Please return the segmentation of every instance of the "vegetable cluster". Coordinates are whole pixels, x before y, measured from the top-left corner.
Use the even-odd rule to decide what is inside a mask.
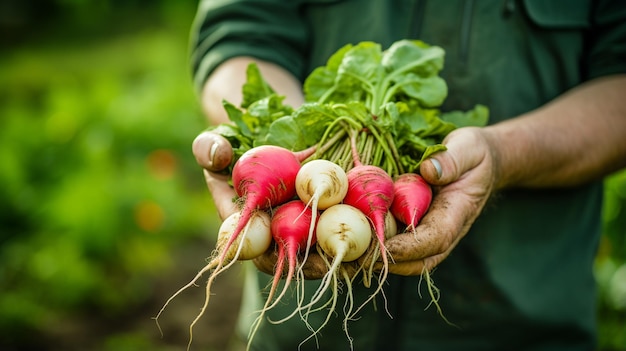
[[[444,50],[417,40],[400,40],[384,51],[377,43],[367,42],[344,46],[329,58],[326,65],[315,69],[304,82],[305,104],[297,108],[283,104],[283,98],[267,84],[254,62],[248,66],[241,107],[224,100],[224,106],[232,123],[218,125],[208,129],[226,138],[232,145],[234,152],[231,163],[224,172],[230,175],[240,206],[236,222],[226,221],[228,232],[221,240],[209,264],[183,289],[194,284],[202,273],[212,270],[207,286],[204,309],[209,300],[211,284],[217,276],[237,260],[254,259],[246,253],[276,250],[278,259],[268,298],[251,331],[250,340],[261,322],[265,311],[276,306],[292,279],[297,280],[298,306],[285,320],[297,314],[306,324],[309,313],[326,308],[329,312],[323,327],[335,310],[340,285],[345,285],[344,328],[349,339],[347,324],[363,306],[381,292],[387,276],[389,261],[384,241],[391,236],[411,234],[427,211],[432,198],[432,188],[418,175],[420,163],[433,153],[444,150],[443,138],[455,128],[466,126],[482,126],[487,123],[488,109],[479,104],[469,111],[441,112],[440,107],[448,94],[446,82],[438,75],[444,64]],[[309,256],[312,249],[326,262],[328,270],[315,294],[306,303],[300,292],[304,281],[303,264]],[[361,306],[355,306],[351,291],[356,274],[348,275],[346,262],[357,262],[357,272],[362,272],[363,284],[368,288],[374,277],[378,282],[375,290]],[[265,239],[255,240],[264,244],[260,250],[245,247],[251,219],[260,214],[271,216],[270,224],[259,231]],[[380,257],[383,268],[376,273],[372,267]],[[278,282],[284,278],[286,282],[281,292],[277,292]],[[326,291],[331,291],[331,300],[323,301]],[[426,271],[425,276],[430,289],[430,279]],[[320,328],[311,330],[314,338]],[[430,294],[437,305],[435,292]],[[283,273],[284,264],[288,269],[287,275]]]

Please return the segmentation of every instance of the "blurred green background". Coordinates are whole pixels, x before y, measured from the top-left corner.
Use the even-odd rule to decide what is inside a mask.
[[[192,88],[188,63],[188,36],[197,1],[97,0],[10,0],[0,4],[0,350],[179,350],[187,344],[187,326],[199,310],[203,297],[202,288],[182,295],[161,318],[164,334],[160,334],[152,318],[168,297],[194,275],[210,252],[219,221],[190,150],[192,140],[206,125]],[[601,328],[601,350],[626,350],[626,171],[607,179],[604,237],[595,266],[600,290],[598,314]],[[197,330],[195,345],[206,350],[222,350],[231,343],[232,325],[237,312],[241,275],[236,270],[215,288],[225,301],[212,309]]]

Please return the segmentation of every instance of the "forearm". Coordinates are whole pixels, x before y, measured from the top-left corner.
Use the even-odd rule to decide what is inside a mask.
[[[297,107],[303,103],[303,96],[300,82],[286,70],[274,64],[248,57],[238,57],[226,61],[216,68],[216,69],[207,80],[202,91],[201,102],[203,110],[211,124],[219,124],[229,122],[228,117],[221,101],[226,100],[238,107],[242,99],[242,87],[246,80],[246,71],[247,67],[250,62],[256,62],[264,78],[268,83],[277,93],[285,96],[284,103],[292,106]]]
[[[576,88],[543,107],[517,118],[505,121],[485,128],[486,136],[494,148],[494,155],[496,168],[496,188],[515,187],[536,187],[573,186],[597,179],[626,166],[626,81],[626,75],[619,75],[595,80]]]

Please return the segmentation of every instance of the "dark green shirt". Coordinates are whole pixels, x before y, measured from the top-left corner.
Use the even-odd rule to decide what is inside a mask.
[[[446,60],[442,76],[449,85],[449,95],[441,110],[469,109],[479,102],[490,107],[490,124],[513,117],[542,105],[576,85],[601,76],[626,72],[626,7],[624,1],[558,0],[448,0],[444,1],[408,0],[266,0],[262,1],[208,0],[201,3],[192,35],[194,77],[198,90],[212,69],[232,56],[249,55],[277,63],[302,79],[344,44],[375,40],[385,48],[398,39],[419,39],[446,49]],[[424,283],[417,277],[391,277],[385,291],[386,301],[379,299],[361,312],[362,318],[349,324],[355,350],[592,350],[596,341],[595,288],[592,267],[600,234],[602,193],[601,182],[578,187],[542,190],[512,189],[501,193],[491,200],[471,230],[449,257],[435,269],[432,277],[441,294],[439,302],[447,319],[457,326],[446,324],[429,302]],[[285,325],[264,324],[255,338],[256,350],[293,350],[311,333],[296,316]],[[348,350],[340,317],[323,329],[317,339],[320,350]],[[276,320],[294,307],[286,304],[269,315]],[[372,289],[357,288],[356,293],[363,300]],[[301,349],[318,349],[314,339],[304,344]],[[259,274],[260,286],[266,286],[269,276]]]

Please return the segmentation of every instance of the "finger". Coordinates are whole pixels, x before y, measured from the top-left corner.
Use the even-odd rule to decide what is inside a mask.
[[[305,279],[311,280],[320,279],[328,272],[328,267],[323,258],[314,252],[310,252],[306,262],[302,263],[301,267]],[[253,260],[256,267],[261,271],[268,274],[274,275],[277,268],[277,260],[278,262],[277,250],[273,249],[267,250],[267,252]],[[283,270],[283,275],[287,273],[286,265],[286,261]]]
[[[423,274],[426,271],[431,271],[438,265],[447,257],[449,253],[447,251],[446,253],[429,257],[425,259],[413,261],[407,261],[395,263],[391,263],[389,266],[389,273],[397,275],[408,276],[414,276]],[[375,267],[379,270],[382,269],[382,263],[378,262]]]
[[[455,181],[464,173],[478,165],[484,157],[484,151],[479,147],[483,143],[477,138],[481,138],[477,128],[460,128],[450,133],[443,142],[447,149],[444,151],[436,153],[421,163],[420,168],[420,173],[427,182],[434,185],[445,185]]]
[[[276,268],[277,258],[277,252],[274,247],[273,247],[268,250],[262,255],[252,260],[257,269],[262,272],[273,276]]]
[[[302,269],[305,279],[311,280],[315,280],[323,278],[328,271],[328,266],[325,260],[318,254],[314,252],[310,252],[307,258],[307,261],[302,264]]]
[[[192,150],[198,164],[204,168],[214,172],[223,170],[231,163],[233,156],[233,151],[231,146],[227,139],[220,135],[215,133],[205,131],[198,135],[194,140],[192,144]]]
[[[235,202],[236,194],[233,188],[228,184],[228,176],[211,172],[205,169],[203,170],[207,186],[211,194],[220,218],[224,219],[238,210]]]

